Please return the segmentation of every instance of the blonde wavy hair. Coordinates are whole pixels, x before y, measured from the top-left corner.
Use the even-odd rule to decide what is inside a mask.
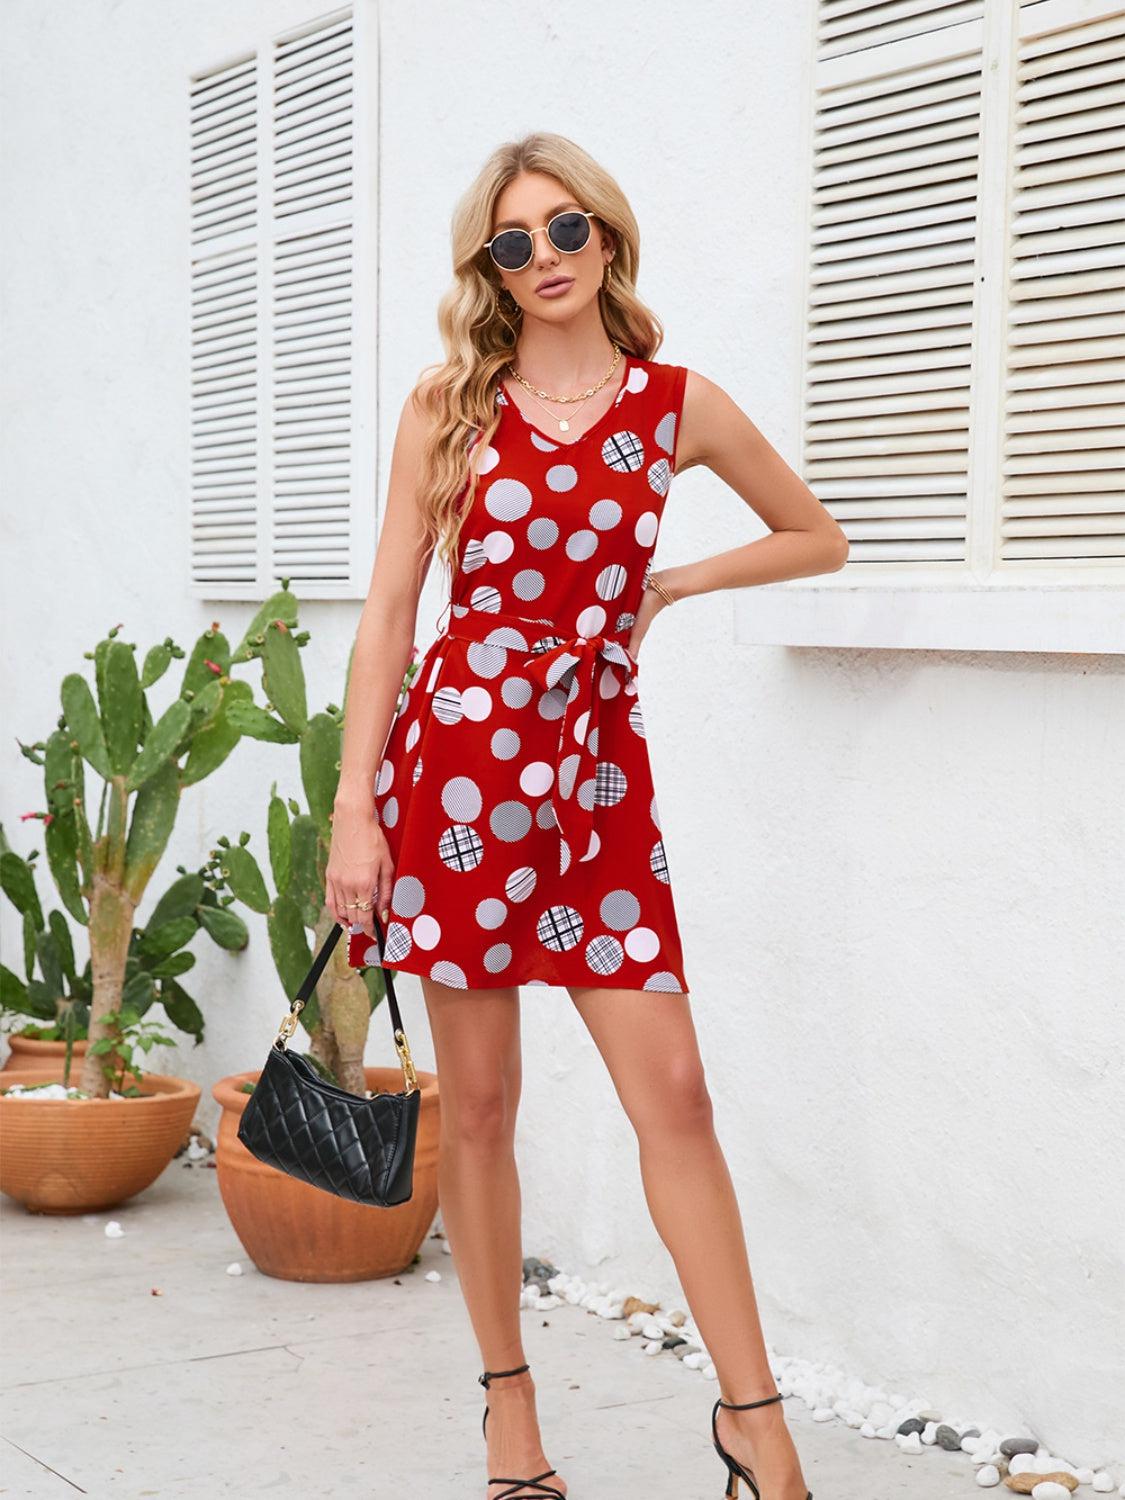
[[[634,289],[639,259],[639,230],[633,211],[617,182],[599,163],[569,138],[549,132],[536,132],[497,147],[455,208],[450,232],[454,281],[439,303],[438,320],[446,360],[425,368],[413,396],[430,421],[423,454],[419,496],[428,547],[452,571],[461,526],[472,504],[478,478],[469,450],[484,451],[501,419],[495,397],[500,374],[512,359],[523,316],[517,302],[504,290],[497,270],[483,245],[490,237],[495,203],[502,189],[519,174],[532,171],[555,177],[573,199],[594,215],[614,246],[610,284],[598,294],[606,334],[634,358],[651,359],[663,341],[663,324],[637,297]]]

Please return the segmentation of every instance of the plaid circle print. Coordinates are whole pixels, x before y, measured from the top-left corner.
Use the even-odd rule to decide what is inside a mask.
[[[668,856],[658,814],[641,702],[642,669],[630,645],[674,472],[687,369],[626,354],[618,383],[584,406],[584,426],[576,438],[539,424],[545,413],[504,380],[495,389],[497,421],[485,444],[478,429],[465,446],[476,487],[470,503],[467,482],[457,502],[464,509],[446,618],[397,705],[373,784],[374,804],[394,863],[386,965],[465,991],[522,985],[590,985],[668,993],[688,993]],[[355,923],[348,958],[355,968],[381,962],[374,941]]]

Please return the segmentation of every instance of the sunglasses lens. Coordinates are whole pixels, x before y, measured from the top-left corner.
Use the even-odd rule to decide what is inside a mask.
[[[549,238],[558,250],[568,253],[576,252],[585,246],[590,236],[590,223],[585,214],[574,212],[567,212],[554,216],[548,228]]]
[[[505,231],[493,239],[490,250],[493,260],[500,268],[508,270],[518,270],[527,264],[532,254],[531,234],[524,230],[514,229]]]

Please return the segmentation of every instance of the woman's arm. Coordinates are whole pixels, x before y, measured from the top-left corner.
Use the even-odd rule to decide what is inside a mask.
[[[693,370],[688,370],[677,451],[677,473],[701,463],[712,470],[748,504],[770,529],[769,535],[711,557],[661,570],[658,578],[675,598],[724,588],[741,587],[837,571],[846,563],[849,548],[845,533],[815,495],[722,388]]]
[[[401,412],[392,458],[386,506],[367,596],[360,617],[352,658],[345,710],[340,777],[334,803],[332,842],[326,877],[326,902],[343,924],[359,921],[373,937],[372,913],[347,906],[347,902],[375,900],[384,923],[387,919],[394,873],[390,852],[375,814],[374,783],[414,644],[419,598],[433,552],[426,547],[416,488],[426,431],[426,417],[416,406],[412,391]]]

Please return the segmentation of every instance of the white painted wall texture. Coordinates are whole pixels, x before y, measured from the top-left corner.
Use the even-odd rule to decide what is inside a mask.
[[[1125,716],[1122,658],[740,646],[733,593],[691,599],[661,618],[646,641],[646,720],[693,1000],[721,1134],[739,1190],[768,1337],[779,1352],[826,1360],[940,1407],[1031,1430],[1083,1463],[1125,1458],[1120,1378],[1125,1284],[1121,763]],[[144,648],[169,633],[186,646],[215,617],[237,639],[251,606],[197,602],[187,589],[187,73],[318,12],[312,0],[10,1],[4,13],[5,630],[3,823],[24,848],[38,831],[18,814],[42,805],[39,780],[15,744],[45,735],[57,716],[59,680],[114,622]],[[384,484],[397,411],[420,367],[439,354],[433,308],[445,285],[449,214],[456,197],[496,141],[542,126],[574,135],[619,175],[644,228],[640,289],[668,329],[660,358],[694,367],[726,387],[791,462],[796,461],[810,9],[760,0],[598,5],[578,0],[557,20],[528,5],[385,5],[382,20],[380,472]],[[525,1086],[520,1133],[526,1248],[593,1278],[677,1296],[675,1269],[647,1220],[632,1137],[598,1055],[561,988],[524,991]],[[207,1014],[207,1042],[166,1064],[205,1085],[260,1060],[284,1002],[258,925],[249,952],[233,959],[207,946],[190,981]],[[168,863],[198,864],[219,834],[249,828],[261,848],[269,781],[297,792],[296,760],[279,748],[245,744],[222,774],[187,794]],[[656,563],[700,557],[759,535],[760,523],[713,475],[694,470],[672,486]],[[308,605],[312,700],[338,700],[358,604]],[[410,975],[402,981],[408,1030],[421,1066],[433,1063],[420,991]],[[442,598],[431,588],[419,613],[419,647],[431,641]],[[369,1060],[393,1059],[377,1014]],[[10,956],[18,933],[5,909],[2,933]]]

